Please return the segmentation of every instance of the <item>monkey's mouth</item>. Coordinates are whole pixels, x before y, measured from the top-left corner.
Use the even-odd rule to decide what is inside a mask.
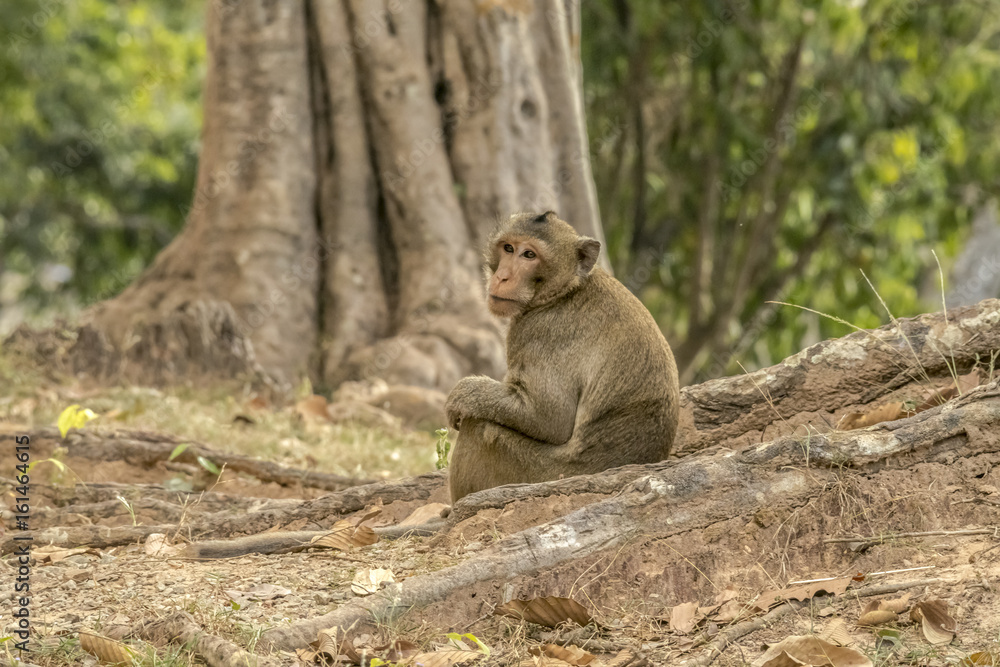
[[[496,296],[491,294],[490,297],[492,300],[497,301],[511,303],[519,303],[515,300]]]

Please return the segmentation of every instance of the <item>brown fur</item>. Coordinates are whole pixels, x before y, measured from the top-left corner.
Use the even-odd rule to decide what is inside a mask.
[[[578,235],[573,228],[550,212],[541,215],[516,214],[503,223],[488,245],[490,308],[497,314],[511,317],[507,340],[508,371],[502,383],[484,376],[464,377],[452,391],[445,406],[450,425],[461,430],[449,469],[452,501],[473,492],[505,484],[547,481],[565,476],[594,473],[626,464],[657,462],[667,457],[677,429],[679,392],[676,366],[670,348],[649,312],[621,283],[600,268],[593,268],[599,248],[598,242]],[[523,254],[530,249],[538,258]],[[498,293],[504,300],[493,303]]]

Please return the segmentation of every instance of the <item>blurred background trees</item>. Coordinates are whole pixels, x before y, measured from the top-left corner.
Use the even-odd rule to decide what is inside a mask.
[[[1000,18],[995,3],[869,0],[798,3],[785,0],[663,3],[638,0],[589,0],[582,4],[582,61],[593,170],[611,261],[619,278],[643,298],[673,345],[687,383],[772,363],[819,339],[845,333],[845,327],[808,312],[765,302],[794,302],[868,328],[886,320],[878,298],[864,281],[862,270],[897,317],[941,307],[935,250],[947,272],[957,260],[978,215],[991,239],[990,201],[996,196],[1000,138],[993,126],[1000,113]],[[87,0],[71,3],[42,0],[0,7],[4,35],[0,47],[0,166],[0,327],[65,313],[121,291],[180,229],[192,195],[197,160],[204,59],[204,3],[142,0],[123,5]],[[978,254],[962,276],[1000,275],[1000,248]]]

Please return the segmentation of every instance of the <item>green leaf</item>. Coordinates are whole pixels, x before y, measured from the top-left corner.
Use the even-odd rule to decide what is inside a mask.
[[[171,452],[169,456],[168,460],[173,461],[179,456],[187,449],[190,447],[190,443],[183,443],[176,446]]]
[[[447,634],[446,637],[457,645],[461,646],[465,645],[463,641],[466,639],[474,643],[485,656],[489,657],[491,653],[490,648],[482,642],[474,635],[470,633],[461,634],[453,632]]]
[[[95,419],[99,416],[89,409],[81,409],[81,405],[73,404],[63,410],[57,420],[57,426],[60,432],[61,437],[65,438],[69,431],[73,429],[79,429],[86,425],[91,420]]]
[[[197,459],[198,463],[205,469],[213,474],[217,476],[221,475],[221,469],[215,463],[208,459],[202,456],[198,456]]]

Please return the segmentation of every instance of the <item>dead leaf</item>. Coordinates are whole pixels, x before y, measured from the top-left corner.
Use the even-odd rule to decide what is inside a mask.
[[[910,415],[903,402],[893,402],[882,405],[867,412],[855,412],[844,415],[838,425],[838,430],[845,431],[863,428],[887,421],[893,421]]]
[[[695,627],[699,619],[697,603],[693,602],[689,602],[674,606],[671,611],[670,622],[670,627],[672,631],[681,634],[689,634]]]
[[[752,663],[752,667],[801,667],[805,666],[820,667],[828,666],[835,667],[872,667],[872,663],[866,656],[855,649],[837,646],[814,636],[791,636],[769,647],[763,655]]]
[[[494,615],[502,615],[520,619],[540,625],[553,628],[566,621],[570,620],[582,626],[586,626],[593,621],[592,617],[581,604],[569,598],[551,596],[526,600],[512,600],[495,608]]]
[[[36,563],[42,563],[46,562],[56,563],[71,556],[79,554],[87,553],[89,549],[85,547],[65,548],[51,545],[41,547],[32,549],[32,556],[36,559]]]
[[[721,605],[729,601],[734,600],[738,597],[738,591],[731,586],[728,586],[718,593],[715,598],[715,602],[717,605]]]
[[[144,550],[147,556],[165,558],[173,557],[183,550],[183,547],[172,545],[169,542],[165,534],[157,533],[153,533],[148,535],[144,543]]]
[[[729,623],[739,619],[744,618],[750,615],[750,610],[747,605],[734,599],[731,599],[722,604],[717,611],[710,615],[711,619],[720,623]]]
[[[383,510],[383,503],[381,497],[374,504],[366,507],[361,514],[350,517],[347,521],[356,526],[359,526],[381,514]]]
[[[843,619],[837,618],[827,623],[823,630],[818,636],[819,639],[840,646],[849,646],[855,643],[854,639],[848,630],[846,624]]]
[[[354,664],[360,664],[362,658],[355,649],[352,641],[341,627],[336,626],[320,631],[317,636],[317,641],[310,644],[315,650],[315,655],[324,654],[336,661],[339,656],[344,656]]]
[[[83,650],[95,656],[104,663],[115,664],[132,664],[132,652],[128,647],[117,641],[101,636],[80,631],[79,636],[80,645]]]
[[[592,654],[585,651],[577,646],[569,645],[564,647],[554,644],[546,644],[541,646],[529,649],[530,653],[537,656],[543,656],[561,661],[574,667],[581,667],[589,665],[595,661],[596,657]]]
[[[366,526],[358,526],[347,520],[337,520],[330,532],[322,536],[314,538],[311,542],[315,546],[319,546],[346,551],[356,547],[367,546],[378,542],[378,536],[372,529]]]
[[[477,651],[470,651],[451,649],[445,649],[440,651],[420,653],[412,657],[402,664],[414,667],[451,667],[457,665],[471,663],[487,656]]]
[[[885,610],[894,612],[900,614],[906,611],[910,606],[910,594],[908,592],[899,598],[888,600],[883,600],[879,602],[878,608],[881,610]]]
[[[957,621],[948,614],[948,603],[940,599],[934,599],[915,603],[910,611],[910,618],[915,622],[920,622],[924,637],[932,644],[947,644],[951,642],[957,632]]]
[[[403,639],[395,640],[391,645],[386,645],[378,647],[374,650],[381,652],[385,652],[385,658],[392,662],[399,662],[418,654],[419,650],[418,646],[413,642]]]
[[[558,659],[543,655],[534,656],[518,663],[518,667],[573,667],[570,663]]]
[[[857,625],[863,627],[869,627],[892,622],[898,619],[898,615],[894,611],[876,609],[862,614],[857,621]]]
[[[960,667],[1000,667],[1000,654],[990,651],[983,651],[971,654],[965,658],[959,663]]]
[[[314,394],[297,402],[294,409],[296,413],[306,420],[319,421],[329,421],[329,416],[327,410],[327,401],[325,397]]]
[[[754,604],[757,609],[764,611],[780,603],[791,600],[801,601],[809,599],[822,592],[832,595],[840,595],[844,593],[851,582],[851,576],[791,587],[779,590],[769,590],[762,593]]]
[[[443,503],[430,503],[415,510],[398,524],[401,527],[420,525],[432,519],[440,518],[443,510],[450,506]]]
[[[354,580],[351,585],[351,589],[356,595],[363,596],[369,595],[374,593],[381,589],[384,583],[394,583],[395,581],[393,572],[389,569],[376,568],[372,569],[364,568],[357,571]]]
[[[623,649],[614,657],[603,662],[603,667],[627,667],[632,664],[636,657],[633,651],[627,649]]]

